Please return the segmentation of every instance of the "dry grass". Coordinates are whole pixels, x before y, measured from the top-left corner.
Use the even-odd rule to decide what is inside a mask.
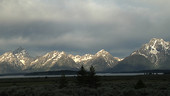
[[[81,87],[76,86],[75,81],[75,77],[67,77],[68,83],[69,81],[68,86],[67,88],[59,89],[58,86],[58,82],[59,78],[39,78],[11,79],[0,79],[0,96],[170,96],[170,76],[168,75],[164,75],[160,76],[128,76],[100,77],[100,80],[101,86],[96,89],[85,87]],[[140,78],[146,85],[146,88],[139,89],[135,89],[134,87],[137,82]]]

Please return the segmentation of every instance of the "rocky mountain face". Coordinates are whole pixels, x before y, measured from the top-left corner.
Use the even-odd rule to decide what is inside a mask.
[[[153,69],[152,65],[153,65],[148,59],[141,55],[136,55],[138,54],[130,56],[127,57],[123,60],[118,63],[117,66],[116,66],[112,69],[108,71],[115,72],[123,72],[136,71],[145,70],[149,70]]]
[[[92,64],[97,70],[98,71],[102,71],[108,68],[113,68],[117,63],[118,65],[118,61],[122,60],[117,57],[114,57],[108,52],[103,49],[101,50],[94,55],[90,54],[86,54],[82,56],[76,55],[77,56],[69,55],[79,66],[79,68],[82,64],[86,69],[90,69],[89,68]]]
[[[106,69],[107,68],[113,67],[117,64],[120,59],[116,57],[113,57],[111,54],[104,50],[102,50],[98,52],[94,55],[90,54],[86,54],[82,56],[78,55],[75,56],[71,54],[66,54],[66,53],[62,51],[63,52],[54,51],[47,53],[44,55],[37,58],[34,58],[30,57],[26,50],[20,47],[21,48],[16,49],[15,51],[7,52],[0,56],[0,73],[26,72],[45,71],[65,70],[75,70],[79,68],[83,65],[85,68],[90,69],[88,68],[92,65],[95,66],[97,71],[101,71]]]
[[[154,39],[151,39],[149,43],[145,44],[138,50],[133,52],[131,55],[135,55],[136,54],[141,55],[148,59],[150,62],[154,64],[153,66],[155,69],[160,68],[166,67],[165,68],[168,66],[165,67],[164,65],[169,58],[170,60],[169,55],[170,57],[170,42],[167,42],[162,39],[152,38]]]
[[[48,71],[61,70],[76,69],[76,67],[77,67],[75,62],[68,56],[67,55],[65,52],[51,51],[53,52],[50,52],[38,58],[31,62],[31,64],[27,69],[27,71]]]
[[[154,38],[150,40],[149,43],[144,44],[139,50],[135,51],[129,56],[125,58],[125,59],[120,62],[119,62],[118,66],[117,66],[112,70],[121,71],[134,71],[139,70],[156,69],[170,69],[169,62],[170,64],[170,42],[167,42],[162,39],[160,39]],[[134,67],[135,66],[137,67]],[[129,67],[131,68],[128,68]]]
[[[114,57],[108,52],[103,49],[99,51],[95,54],[86,54],[82,56],[78,55],[67,54],[64,52],[53,51],[45,54],[45,55],[34,58],[30,57],[26,50],[21,47],[13,51],[7,52],[1,55],[0,58],[0,73],[11,73],[24,72],[45,71],[66,70],[76,70],[82,66],[83,65],[87,70],[92,65],[95,67],[96,71],[107,71],[108,69],[112,71],[120,72],[125,71],[137,71],[141,70],[158,69],[170,69],[169,63],[170,61],[170,42],[167,42],[162,39],[158,39],[154,38],[149,41],[149,43],[144,44],[140,49],[135,51],[123,60],[117,57]]]
[[[20,48],[17,49],[13,51],[7,52],[0,56],[0,73],[6,73],[10,72],[8,73],[18,72],[22,72],[22,70],[26,69],[33,60],[26,51],[26,50],[20,47]]]

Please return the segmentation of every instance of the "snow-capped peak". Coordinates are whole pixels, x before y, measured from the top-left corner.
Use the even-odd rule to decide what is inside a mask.
[[[162,50],[166,52],[166,51],[170,49],[170,44],[169,46],[170,43],[165,41],[162,39],[152,38],[154,39],[149,40],[151,41],[143,46],[145,46],[145,50],[150,50],[150,53],[153,54],[158,54],[161,50],[162,52]]]
[[[20,52],[25,52],[26,50],[24,48],[20,47],[18,48],[12,52],[14,53],[12,54],[22,53]]]
[[[153,38],[152,38],[148,44],[154,46],[156,44],[165,46],[169,45],[169,42],[164,41],[163,39]]]
[[[44,58],[48,59],[48,61],[52,60],[53,59],[57,60],[62,57],[65,53],[63,50],[62,52],[56,51],[52,51],[50,52],[45,54],[43,57]]]
[[[25,49],[21,47],[17,48],[17,49],[13,51],[7,52],[0,56],[0,62],[7,62],[12,65],[14,66],[18,66],[22,69],[24,70],[26,67],[30,65],[30,62],[32,62],[33,58],[29,56],[29,55]]]
[[[98,53],[109,53],[103,49],[97,52]]]
[[[70,54],[69,57],[71,58],[76,62],[80,62],[89,60],[93,58],[95,56],[91,54],[86,54],[82,56],[78,55],[75,56]]]
[[[52,51],[42,56],[35,58],[31,58],[28,54],[24,48],[20,47],[14,51],[7,52],[0,56],[0,62],[7,62],[12,65],[17,66],[21,68],[21,70],[33,70],[37,71],[42,70],[54,70],[56,68],[64,68],[68,66],[72,68],[79,68],[82,64],[86,66],[84,67],[88,67],[87,68],[92,65],[97,66],[97,69],[102,70],[106,68],[110,68],[116,65],[118,61],[121,61],[121,59],[114,57],[108,52],[103,49],[96,53],[95,55],[91,54],[86,54],[81,56],[79,55],[75,55],[75,56],[71,54],[67,55],[64,51],[58,52],[60,51]],[[98,62],[102,62],[102,64],[98,64]],[[54,69],[50,69],[53,68],[55,68]],[[101,60],[103,61],[100,61]]]
[[[18,48],[12,52],[14,56],[15,55],[18,57],[29,57],[29,54],[28,53],[24,48],[20,47]]]
[[[161,42],[166,42],[161,38],[153,38],[148,42],[154,42],[156,41]]]
[[[135,51],[130,55],[133,55],[138,54],[143,56],[151,61],[151,63],[155,64],[157,66],[162,63],[164,59],[165,61],[166,55],[170,55],[170,42],[167,42],[162,39],[154,38],[152,38],[149,42],[149,43],[144,44],[139,50]]]
[[[96,53],[96,56],[104,56],[110,53],[108,52],[103,49],[99,51]]]

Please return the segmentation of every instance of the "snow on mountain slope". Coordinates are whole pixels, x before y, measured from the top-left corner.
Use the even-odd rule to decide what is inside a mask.
[[[124,61],[124,63],[134,64],[136,67],[134,68],[138,68],[138,63],[140,62],[141,64],[146,63],[145,61],[140,61],[140,57],[142,60],[146,60],[147,64],[151,64],[149,62],[155,67],[153,68],[170,68],[169,64],[170,56],[170,42],[167,42],[162,39],[160,39],[154,38],[149,41],[149,43],[144,44],[139,50],[135,51],[125,60],[122,59],[117,57],[114,57],[108,52],[103,49],[99,51],[95,54],[86,54],[82,56],[78,55],[67,54],[64,52],[53,51],[45,54],[45,55],[35,58],[30,57],[26,50],[24,48],[20,47],[17,49],[13,51],[7,52],[1,55],[0,58],[0,73],[16,72],[37,71],[42,71],[59,70],[76,69],[83,65],[85,68],[89,69],[90,66],[93,65],[97,71],[107,70],[108,68],[112,68],[120,64],[118,63]],[[138,61],[134,60],[137,58]],[[132,56],[133,58],[130,57]]]
[[[82,56],[78,55],[75,56],[71,54],[69,54],[69,57],[73,59],[76,63],[78,63],[90,60],[91,59],[95,56],[91,54],[86,54]]]
[[[26,50],[24,48],[20,47],[19,48],[13,51],[7,52],[0,56],[0,62],[1,66],[5,64],[7,64],[10,66],[14,66],[10,68],[14,68],[24,72],[39,71],[43,71],[60,70],[79,69],[82,65],[86,67],[88,70],[91,65],[92,65],[97,68],[95,69],[101,71],[107,68],[110,68],[115,66],[120,59],[116,57],[114,57],[108,52],[103,49],[98,52],[94,55],[90,54],[86,54],[82,56],[78,55],[74,56],[75,55],[69,54],[69,55],[64,52],[54,51],[45,54],[45,55],[35,58],[30,57]],[[6,72],[5,70],[4,72]]]
[[[70,54],[69,57],[73,59],[79,66],[83,65],[84,67],[88,69],[92,64],[96,69],[96,70],[101,71],[106,69],[107,68],[111,68],[115,66],[118,62],[119,61],[120,61],[122,60],[117,57],[114,57],[108,52],[103,49],[99,51],[94,55],[90,54],[86,54],[82,56],[78,55],[75,56]]]
[[[169,58],[166,57],[170,55],[170,42],[167,42],[162,39],[161,39],[154,38],[150,40],[149,43],[144,44],[139,50],[135,51],[130,55],[133,55],[138,54],[143,56],[149,60],[153,63],[155,68],[159,68],[164,61],[167,61],[165,60]]]
[[[17,67],[21,67],[22,71],[23,70],[28,66],[29,66],[30,62],[32,62],[33,59],[32,59],[26,51],[26,50],[20,47],[21,48],[16,49],[15,51],[7,52],[0,56],[0,63],[5,62],[6,62],[12,65]]]
[[[52,67],[57,66],[61,68],[62,67],[68,67],[73,68],[74,66],[75,65],[76,65],[74,61],[69,57],[68,57],[66,53],[62,51],[63,52],[53,51],[51,52],[50,52],[38,58],[32,62],[31,61],[31,66],[30,68],[34,70],[35,72],[35,70],[40,71],[42,70],[49,71]],[[57,68],[56,69],[57,71]]]
[[[107,66],[112,67],[116,65],[120,59],[118,57],[114,57],[108,52],[103,49],[101,50],[95,54],[96,57],[100,57],[100,56],[104,58],[105,62],[107,62]]]

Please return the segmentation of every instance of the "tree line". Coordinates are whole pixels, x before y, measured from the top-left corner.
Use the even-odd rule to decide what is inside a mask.
[[[96,88],[100,86],[100,82],[98,81],[100,81],[98,76],[96,74],[95,69],[92,65],[89,69],[89,71],[88,71],[83,67],[85,66],[81,66],[80,70],[77,72],[76,81],[75,82],[77,86],[81,87],[85,87]],[[59,84],[59,88],[62,88],[67,87],[68,83],[68,81],[66,79],[65,75],[63,75],[60,77]]]

